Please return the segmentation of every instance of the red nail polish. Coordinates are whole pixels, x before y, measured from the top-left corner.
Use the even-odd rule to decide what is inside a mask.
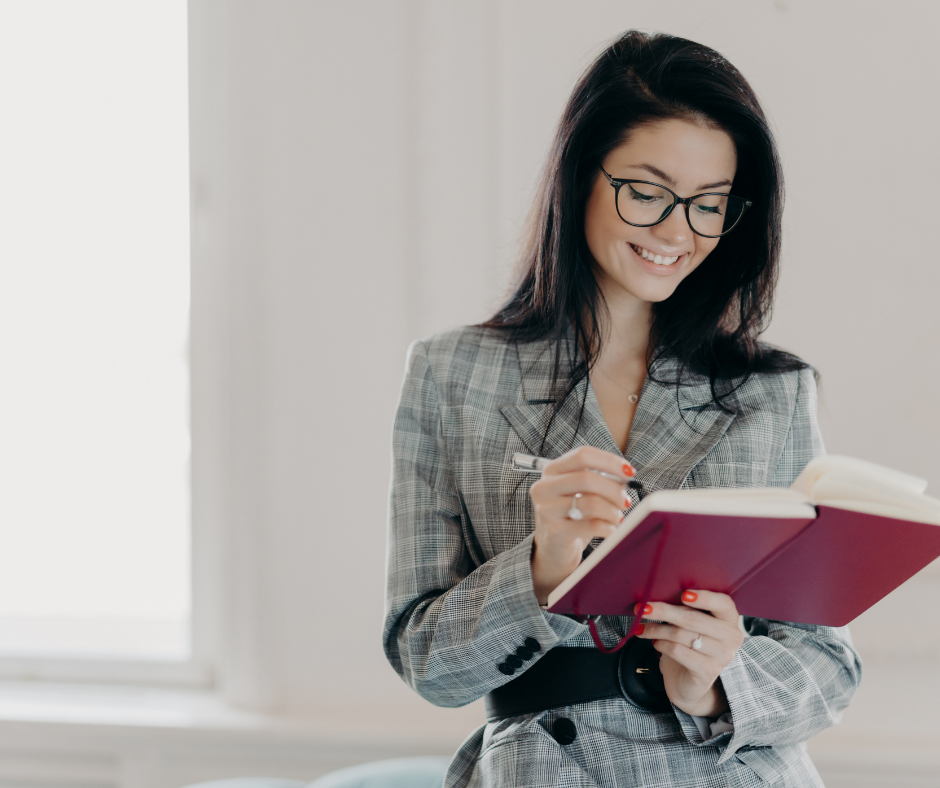
[[[636,635],[642,635],[645,630],[645,624],[641,624],[637,627],[636,631]]]
[[[646,615],[652,613],[652,608],[650,604],[646,604],[643,609],[643,614]],[[638,615],[640,612],[639,607],[640,609],[640,603],[637,603],[634,608],[635,615]]]
[[[636,472],[632,465],[626,462],[623,466],[623,474],[629,477],[634,477]]]
[[[688,590],[683,592],[682,597],[682,601],[692,603],[697,601],[698,595],[693,591]]]

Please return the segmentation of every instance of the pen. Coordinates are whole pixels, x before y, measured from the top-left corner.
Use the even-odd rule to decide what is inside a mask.
[[[519,452],[513,454],[512,461],[512,467],[517,470],[527,473],[541,473],[550,461],[548,458],[540,457]],[[606,478],[619,482],[636,491],[640,500],[644,497],[644,491],[642,485],[639,481],[632,479],[625,481],[614,475],[606,472],[590,468],[589,470]]]

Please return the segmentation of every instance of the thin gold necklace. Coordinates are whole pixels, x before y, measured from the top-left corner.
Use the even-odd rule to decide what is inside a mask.
[[[623,391],[627,393],[627,399],[632,404],[637,404],[639,397],[639,393],[635,392],[631,393],[624,387],[620,384],[602,368],[598,367],[601,372],[612,382]]]

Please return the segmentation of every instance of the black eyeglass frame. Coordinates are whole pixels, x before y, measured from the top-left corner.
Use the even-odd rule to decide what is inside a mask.
[[[739,224],[747,209],[752,206],[753,202],[738,196],[720,192],[710,192],[697,194],[686,198],[681,198],[669,188],[657,183],[638,179],[620,179],[614,178],[600,165],[599,167],[615,190],[615,205],[619,218],[629,225],[639,227],[652,227],[664,221],[678,205],[686,205],[686,220],[693,233],[705,238],[717,238],[728,234]],[[673,204],[660,217],[657,221],[649,224],[636,224],[625,219],[619,211],[619,192],[622,186],[633,183],[639,183],[654,186],[667,192],[673,196]],[[733,196],[744,201],[743,209],[733,225],[722,233],[715,235],[707,235],[696,230],[690,220],[688,210],[693,200],[704,196],[718,196],[729,197]]]

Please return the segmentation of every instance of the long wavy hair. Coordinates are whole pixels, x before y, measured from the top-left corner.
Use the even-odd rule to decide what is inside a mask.
[[[585,204],[604,157],[639,126],[667,119],[682,119],[725,130],[735,145],[737,157],[734,191],[754,202],[750,211],[666,300],[653,304],[648,373],[653,378],[659,360],[678,360],[677,391],[685,379],[708,377],[714,405],[731,412],[734,392],[754,373],[790,371],[808,366],[796,357],[757,340],[768,323],[778,274],[783,203],[783,178],[775,141],[755,93],[737,69],[715,50],[683,38],[630,30],[609,46],[579,80],[566,106],[541,175],[514,291],[494,316],[480,326],[509,332],[513,341],[562,340],[572,328],[577,341],[575,355],[563,361],[557,341],[552,389],[558,397],[555,413],[597,361],[603,339],[601,318],[607,307],[592,270],[594,265],[584,233]],[[559,381],[564,363],[566,380]]]

